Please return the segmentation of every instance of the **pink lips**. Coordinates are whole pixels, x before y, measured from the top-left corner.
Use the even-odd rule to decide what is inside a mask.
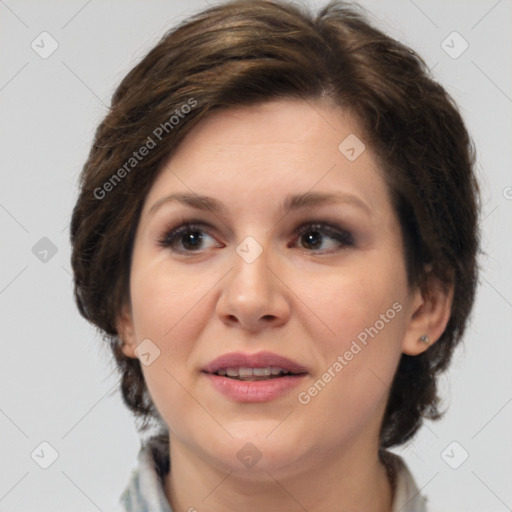
[[[240,352],[223,355],[217,358],[204,367],[202,371],[216,390],[228,398],[238,402],[266,402],[277,398],[298,385],[307,376],[307,370],[303,365],[282,356],[268,352],[262,352],[255,354],[246,354]],[[217,370],[238,367],[262,368],[267,367],[278,367],[298,374],[278,377],[269,380],[253,381],[246,381],[238,380],[216,374]]]
[[[262,368],[271,366],[278,367],[296,373],[307,373],[307,369],[298,363],[287,358],[267,351],[254,354],[245,354],[241,352],[226,354],[215,359],[205,366],[202,370],[208,373],[214,373],[223,368],[247,367],[258,368]]]

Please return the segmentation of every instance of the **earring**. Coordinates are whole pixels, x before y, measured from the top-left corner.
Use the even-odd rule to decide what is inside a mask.
[[[428,345],[430,343],[430,339],[429,338],[427,335],[423,335],[418,338],[418,341],[422,341],[421,342]]]

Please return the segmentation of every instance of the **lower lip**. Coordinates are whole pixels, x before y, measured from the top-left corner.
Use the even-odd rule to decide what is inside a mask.
[[[204,373],[216,389],[225,396],[237,402],[264,402],[276,399],[298,385],[303,380],[306,375],[304,374],[294,376],[282,377],[267,380],[255,381],[244,381],[233,379],[215,374]]]

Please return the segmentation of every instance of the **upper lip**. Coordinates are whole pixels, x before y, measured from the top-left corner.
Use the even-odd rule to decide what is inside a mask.
[[[296,373],[307,373],[307,368],[298,363],[283,356],[266,351],[262,351],[254,354],[248,354],[241,352],[228,353],[218,357],[202,368],[202,371],[209,373],[217,373],[220,369],[231,368],[237,368],[241,367],[252,368],[278,367]]]

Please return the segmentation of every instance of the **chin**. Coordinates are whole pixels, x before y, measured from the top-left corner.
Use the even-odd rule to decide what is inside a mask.
[[[269,430],[261,428],[257,436],[247,433],[225,441],[222,445],[215,443],[216,449],[214,453],[210,453],[211,458],[219,469],[237,474],[246,477],[264,477],[268,480],[268,472],[275,474],[280,473],[284,475],[290,472],[295,472],[300,466],[299,462],[305,456],[304,444],[296,442],[293,436],[280,436],[273,433],[268,437]]]

